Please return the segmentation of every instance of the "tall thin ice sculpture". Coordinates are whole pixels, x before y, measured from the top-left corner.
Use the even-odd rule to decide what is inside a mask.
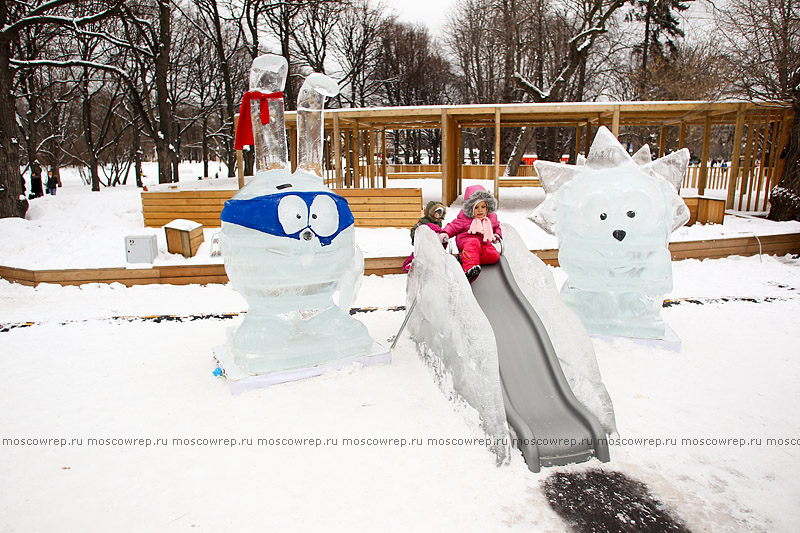
[[[243,99],[236,146],[255,144],[256,167],[254,179],[227,202],[222,213],[221,249],[227,274],[234,287],[249,304],[247,314],[239,327],[229,331],[227,347],[237,365],[247,373],[257,375],[310,367],[369,353],[373,343],[365,326],[350,316],[349,309],[363,273],[363,258],[355,243],[354,219],[345,199],[331,192],[322,181],[322,106],[325,97],[338,94],[338,85],[322,74],[311,76],[301,90],[299,106],[303,115],[299,129],[298,156],[304,167],[290,174],[286,148],[282,89],[286,81],[287,63],[282,56],[264,55],[254,60],[250,76],[250,90]],[[252,139],[247,130],[252,123]],[[333,303],[338,293],[338,304]]]

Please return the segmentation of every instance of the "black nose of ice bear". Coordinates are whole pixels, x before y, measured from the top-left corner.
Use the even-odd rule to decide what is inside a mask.
[[[627,233],[623,230],[614,230],[612,234],[614,238],[621,242],[625,237]]]
[[[313,233],[309,230],[307,230],[302,233],[302,238],[307,241],[311,240],[313,237]]]

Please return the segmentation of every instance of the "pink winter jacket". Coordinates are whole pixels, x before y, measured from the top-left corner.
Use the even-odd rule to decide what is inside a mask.
[[[450,238],[455,237],[458,249],[462,250],[465,242],[469,239],[475,239],[482,240],[482,235],[470,234],[468,232],[473,219],[466,216],[462,209],[455,219],[444,227],[444,231]],[[491,223],[493,231],[497,235],[502,236],[499,222],[496,213],[492,212],[487,215]]]

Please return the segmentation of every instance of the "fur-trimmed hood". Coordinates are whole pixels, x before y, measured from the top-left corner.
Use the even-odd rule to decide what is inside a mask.
[[[434,213],[437,209],[441,208],[442,212],[442,220],[446,211],[446,207],[443,203],[436,201],[432,200],[427,203],[424,214],[424,217],[430,219],[429,222],[434,222]]]
[[[462,210],[467,217],[473,218],[474,206],[481,201],[486,201],[488,210],[488,213],[494,213],[497,209],[497,202],[493,195],[480,185],[473,185],[466,188],[464,195],[465,200]]]

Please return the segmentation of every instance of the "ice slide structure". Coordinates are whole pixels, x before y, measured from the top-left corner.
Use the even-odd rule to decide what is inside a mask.
[[[584,461],[594,457],[604,462],[610,459],[605,436],[616,431],[611,400],[602,382],[591,342],[579,319],[562,303],[550,271],[538,258],[527,250],[518,234],[509,225],[503,225],[504,249],[499,264],[484,267],[478,279],[470,286],[454,258],[443,251],[432,232],[424,231],[416,244],[414,264],[409,276],[408,299],[417,302],[408,327],[421,355],[431,367],[440,386],[459,403],[468,405],[478,413],[481,427],[490,437],[490,447],[500,464],[508,461],[512,446],[519,447],[530,470],[537,472],[541,466],[560,465]]]

